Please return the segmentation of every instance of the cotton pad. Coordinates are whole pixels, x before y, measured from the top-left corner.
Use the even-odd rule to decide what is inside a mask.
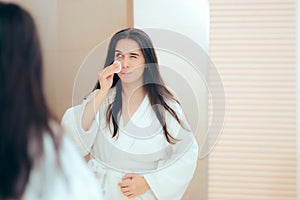
[[[122,65],[120,61],[116,60],[116,61],[113,62],[116,63],[117,63],[119,67],[115,72],[115,73],[119,73],[122,69]]]

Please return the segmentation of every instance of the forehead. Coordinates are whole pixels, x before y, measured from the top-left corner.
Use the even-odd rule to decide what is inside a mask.
[[[134,51],[141,51],[139,44],[134,40],[130,39],[122,39],[118,41],[116,45],[116,50],[120,51],[124,53],[126,53]]]

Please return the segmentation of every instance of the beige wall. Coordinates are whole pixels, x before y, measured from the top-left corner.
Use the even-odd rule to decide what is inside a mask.
[[[56,115],[55,103],[54,99],[56,98],[56,89],[54,84],[56,81],[56,71],[58,67],[57,62],[57,17],[57,6],[56,1],[49,1],[27,0],[6,0],[3,2],[12,2],[16,3],[20,5],[29,11],[32,15],[36,23],[40,38],[42,49],[44,64],[44,71],[45,93],[47,97],[49,103],[52,109]]]
[[[94,0],[84,1],[65,0],[63,1],[58,1],[58,18],[57,22],[58,32],[58,67],[55,75],[56,79],[56,93],[55,91],[56,102],[53,106],[55,109],[58,116],[61,117],[67,107],[71,106],[73,85],[77,71],[84,59],[95,46],[108,38],[115,32],[122,28],[127,27],[127,8],[126,1],[115,0],[105,1]],[[88,79],[94,79],[97,77],[85,77]],[[103,63],[99,63],[100,66]]]
[[[44,67],[45,93],[50,107],[56,116],[60,119],[67,108],[72,105],[72,93],[74,80],[77,72],[84,59],[88,54],[96,45],[109,38],[112,34],[120,29],[125,28],[130,21],[127,18],[127,11],[130,7],[127,6],[127,1],[115,0],[106,1],[92,0],[87,1],[71,0],[58,1],[58,0],[45,1],[33,0],[6,0],[6,2],[14,2],[19,4],[31,12],[37,25],[40,36],[43,53]]]

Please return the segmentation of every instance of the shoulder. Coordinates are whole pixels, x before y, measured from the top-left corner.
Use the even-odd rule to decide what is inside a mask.
[[[42,197],[42,199],[79,199],[88,196],[92,196],[92,199],[101,199],[101,191],[97,188],[98,186],[94,176],[88,168],[71,141],[68,136],[61,132],[60,124],[51,121],[51,128],[55,135],[61,140],[59,149],[56,151],[53,138],[47,133],[44,134],[44,156],[36,164],[30,176],[30,181],[26,190],[26,194],[24,199],[39,199],[36,197]],[[39,183],[43,182],[43,184]]]

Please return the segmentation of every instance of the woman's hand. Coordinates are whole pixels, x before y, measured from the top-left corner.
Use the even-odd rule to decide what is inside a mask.
[[[88,131],[92,123],[95,119],[96,117],[96,113],[97,113],[105,98],[108,93],[108,92],[111,87],[113,82],[113,78],[115,71],[120,67],[116,63],[104,68],[103,70],[98,73],[98,80],[100,84],[100,89],[94,97],[94,98],[87,103],[84,110],[81,123],[83,130]]]
[[[113,64],[109,66],[104,68],[103,70],[98,73],[98,80],[100,84],[100,90],[106,93],[108,92],[111,87],[113,82],[113,78],[115,71],[119,69],[119,65],[117,63],[113,63]]]
[[[150,188],[144,177],[140,176],[136,174],[127,174],[122,177],[122,182],[121,182],[118,184],[120,188],[122,193],[129,198],[132,198],[140,195],[150,189]]]

